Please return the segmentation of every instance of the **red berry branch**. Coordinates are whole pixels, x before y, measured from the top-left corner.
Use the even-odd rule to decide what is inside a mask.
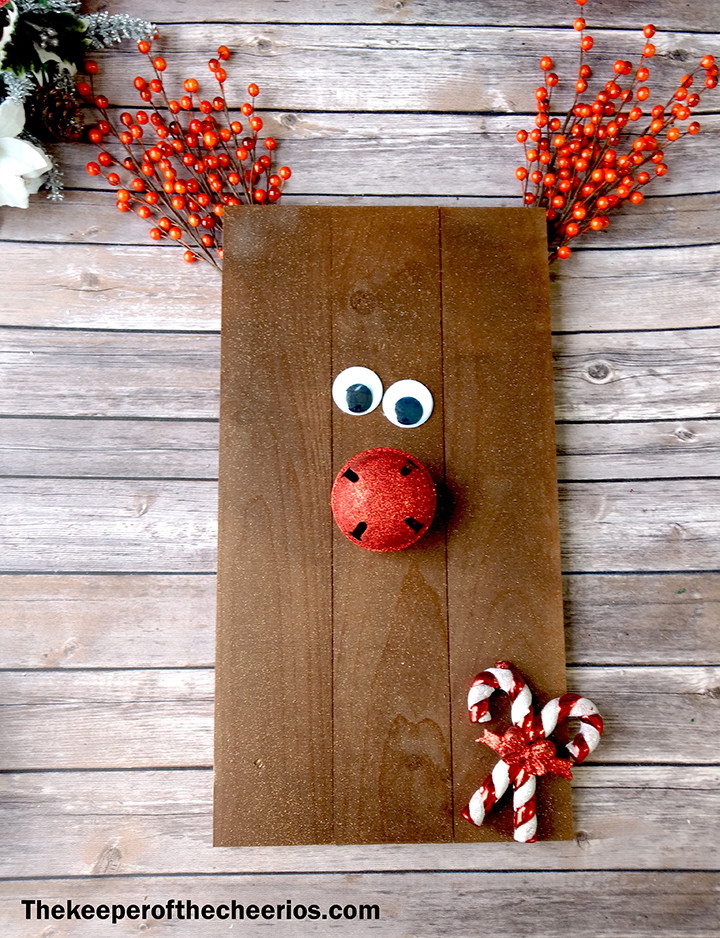
[[[201,99],[199,81],[188,77],[183,84],[184,94],[177,100],[168,99],[162,77],[168,65],[162,56],[153,56],[150,42],[142,39],[137,46],[153,68],[154,78],[135,77],[134,84],[145,107],[134,114],[126,111],[120,114],[120,128],[113,123],[107,97],[94,91],[93,78],[98,72],[97,62],[87,61],[86,70],[89,80],[78,83],[78,92],[100,112],[100,120],[88,133],[90,141],[102,147],[95,161],[88,162],[86,169],[91,176],[104,175],[109,185],[117,190],[117,209],[122,213],[133,212],[150,223],[149,237],[155,241],[169,239],[183,246],[185,261],[206,260],[220,271],[222,264],[222,224],[225,207],[243,204],[267,205],[277,202],[292,171],[285,165],[274,171],[272,158],[278,142],[270,135],[262,141],[263,154],[257,154],[263,122],[251,101],[243,104],[240,109],[249,126],[231,118],[224,93],[227,74],[222,64],[230,58],[230,49],[220,45],[216,57],[209,60],[208,67],[218,85],[218,94],[211,100]],[[125,156],[114,156],[105,144],[119,142]],[[248,85],[248,94],[253,101],[260,91],[255,83]],[[156,138],[148,143],[150,133]]]
[[[622,59],[615,60],[612,76],[592,98],[584,98],[593,71],[584,56],[593,48],[594,38],[586,33],[586,20],[579,16],[572,25],[580,35],[580,56],[573,103],[565,117],[551,116],[552,91],[560,82],[551,58],[543,55],[539,64],[545,75],[544,85],[536,89],[537,113],[533,130],[518,130],[517,140],[524,145],[527,166],[519,166],[515,174],[522,183],[525,204],[545,208],[548,222],[549,260],[571,256],[570,242],[587,231],[602,231],[610,225],[609,214],[623,205],[640,205],[644,199],[643,188],[654,178],[668,174],[665,153],[669,146],[684,137],[697,135],[702,127],[696,120],[687,124],[704,91],[717,87],[719,70],[712,55],[706,55],[692,72],[684,75],[668,102],[650,107],[647,103],[650,96],[648,63],[657,50],[651,41],[656,31],[653,25],[643,27],[644,44],[638,65]],[[583,7],[588,0],[576,0]]]

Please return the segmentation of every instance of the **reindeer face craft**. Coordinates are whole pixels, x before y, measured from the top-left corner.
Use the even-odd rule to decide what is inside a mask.
[[[352,457],[340,470],[333,485],[331,497],[332,511],[338,527],[351,541],[369,550],[386,552],[404,549],[419,540],[428,529],[434,517],[437,502],[436,491],[431,475],[419,461],[404,451],[385,447],[378,447]],[[397,381],[383,394],[381,378],[368,368],[355,366],[344,370],[333,380],[332,399],[343,413],[353,416],[364,416],[374,411],[382,398],[382,412],[393,425],[411,430],[421,425],[432,415],[433,401],[429,390],[419,382],[409,379]]]
[[[565,686],[546,248],[542,213],[524,209],[292,207],[234,209],[227,220],[223,288],[215,779],[215,844],[220,846],[320,843],[434,842],[512,839],[512,806],[494,811],[481,828],[469,824],[460,812],[493,764],[493,752],[473,743],[477,734],[467,717],[467,689],[487,660],[512,660],[543,702],[563,694]],[[542,780],[539,838],[564,839],[572,835],[568,781],[553,776]]]

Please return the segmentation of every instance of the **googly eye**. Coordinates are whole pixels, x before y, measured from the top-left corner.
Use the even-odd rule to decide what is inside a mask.
[[[389,421],[397,426],[410,428],[419,426],[428,420],[433,410],[433,399],[429,389],[419,382],[411,379],[403,379],[392,384],[386,391],[382,401],[383,412]]]
[[[352,366],[339,373],[334,380],[332,388],[332,396],[335,403],[344,413],[352,415],[363,415],[371,412],[378,406],[382,398],[383,392],[382,382],[376,373],[365,367],[357,366]]]

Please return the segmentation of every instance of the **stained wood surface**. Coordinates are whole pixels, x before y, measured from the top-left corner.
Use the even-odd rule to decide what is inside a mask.
[[[289,217],[278,215],[254,216],[266,222],[248,229],[237,223],[229,227],[223,281],[223,321],[218,564],[218,616],[215,715],[216,812],[214,818],[214,843],[218,846],[323,843],[333,840],[333,654],[331,522],[327,510],[327,489],[331,478],[332,426],[329,406],[325,406],[332,360],[329,339],[333,303],[325,285],[330,275],[331,236],[298,209]],[[237,222],[249,210],[238,209]]]
[[[93,150],[82,146],[58,147],[69,192],[60,206],[34,196],[29,211],[0,208],[2,275],[0,463],[3,531],[0,585],[4,685],[2,805],[3,934],[20,938],[67,924],[22,921],[19,897],[82,897],[94,902],[177,895],[350,903],[376,897],[384,915],[376,930],[386,935],[469,935],[483,919],[497,935],[594,935],[606,938],[717,938],[717,758],[720,610],[718,531],[718,208],[718,93],[708,96],[702,134],[669,151],[670,175],[653,184],[642,207],[624,213],[552,271],[551,298],[555,344],[556,406],[569,686],[596,699],[611,725],[592,763],[576,771],[573,792],[576,840],[525,850],[514,844],[218,850],[211,843],[211,750],[220,285],[214,273],[184,266],[174,248],[148,244],[143,223],[123,217],[83,169]],[[576,37],[567,26],[578,10],[570,0],[371,2],[248,0],[243,6],[181,0],[91,0],[86,6],[158,20],[175,74],[205,76],[205,62],[219,41],[241,44],[229,70],[237,102],[247,81],[259,80],[266,123],[282,139],[282,159],[295,170],[285,198],[294,204],[517,204],[515,130],[530,125],[539,54],[553,54],[564,81],[574,77]],[[719,52],[717,10],[714,0],[591,0],[583,10],[595,39],[599,76],[617,54],[635,58],[646,21],[659,27],[651,80],[670,95],[674,78],[688,70],[685,51]],[[101,57],[110,100],[126,103],[139,60],[128,44]],[[171,924],[189,935],[221,933],[216,923]],[[107,934],[107,927],[87,922],[83,934]]]
[[[457,806],[466,805],[480,778],[490,775],[496,760],[488,748],[474,749],[477,727],[467,725],[467,690],[477,672],[503,658],[515,664],[543,703],[566,692],[557,484],[553,463],[555,446],[550,335],[549,284],[545,269],[546,240],[542,213],[526,213],[524,209],[488,210],[480,214],[462,208],[441,210],[443,290],[443,351],[446,482],[454,508],[447,527],[447,578],[454,801]],[[569,784],[555,777],[538,794],[538,837],[569,840],[573,833]],[[455,838],[464,841],[486,840],[498,821],[491,819],[479,829],[456,824]]]
[[[418,547],[389,554],[358,550],[333,526],[333,694],[335,829],[337,843],[452,841],[454,837],[448,659],[447,567],[444,525],[429,530]],[[332,334],[333,377],[349,366],[364,364],[376,371],[386,390],[397,380],[414,379],[424,383],[434,399],[432,418],[413,430],[392,426],[379,408],[358,420],[333,408],[333,477],[351,457],[379,445],[397,448],[418,459],[441,485],[444,478],[443,326],[439,212],[431,207],[415,207],[399,213],[370,208],[354,214],[341,207],[331,217],[333,248],[332,294],[334,299]]]

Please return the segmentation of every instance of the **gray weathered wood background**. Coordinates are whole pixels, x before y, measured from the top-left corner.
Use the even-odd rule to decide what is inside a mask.
[[[701,136],[670,151],[671,172],[646,201],[552,270],[558,445],[570,687],[592,697],[608,720],[606,738],[574,781],[574,843],[215,850],[211,845],[213,657],[220,281],[210,268],[184,265],[176,248],[149,244],[143,222],[117,214],[113,198],[83,172],[92,152],[79,145],[60,148],[68,190],[60,206],[35,197],[29,210],[0,209],[2,288],[0,444],[0,585],[2,652],[2,934],[12,938],[110,934],[104,923],[23,922],[20,897],[128,902],[184,896],[200,902],[379,902],[383,920],[372,925],[340,924],[345,933],[393,936],[606,936],[614,938],[705,938],[718,935],[720,660],[720,244],[720,94],[707,96]],[[528,125],[540,54],[553,54],[563,78],[574,74],[576,38],[568,26],[579,10],[571,0],[245,0],[115,0],[90,6],[158,21],[173,80],[206,75],[204,63],[222,41],[237,51],[229,66],[231,100],[237,105],[249,80],[260,83],[268,126],[283,138],[281,155],[294,169],[288,202],[517,204],[515,130]],[[715,0],[590,0],[584,11],[597,42],[592,61],[602,73],[616,56],[635,57],[646,21],[659,27],[652,83],[669,94],[692,56],[720,50],[720,10]],[[100,57],[103,89],[119,106],[136,103],[130,82],[140,60],[130,44]],[[151,925],[189,936],[227,934],[227,923]],[[332,923],[283,925],[285,934],[329,934]],[[112,934],[138,935],[140,923],[124,923]]]

